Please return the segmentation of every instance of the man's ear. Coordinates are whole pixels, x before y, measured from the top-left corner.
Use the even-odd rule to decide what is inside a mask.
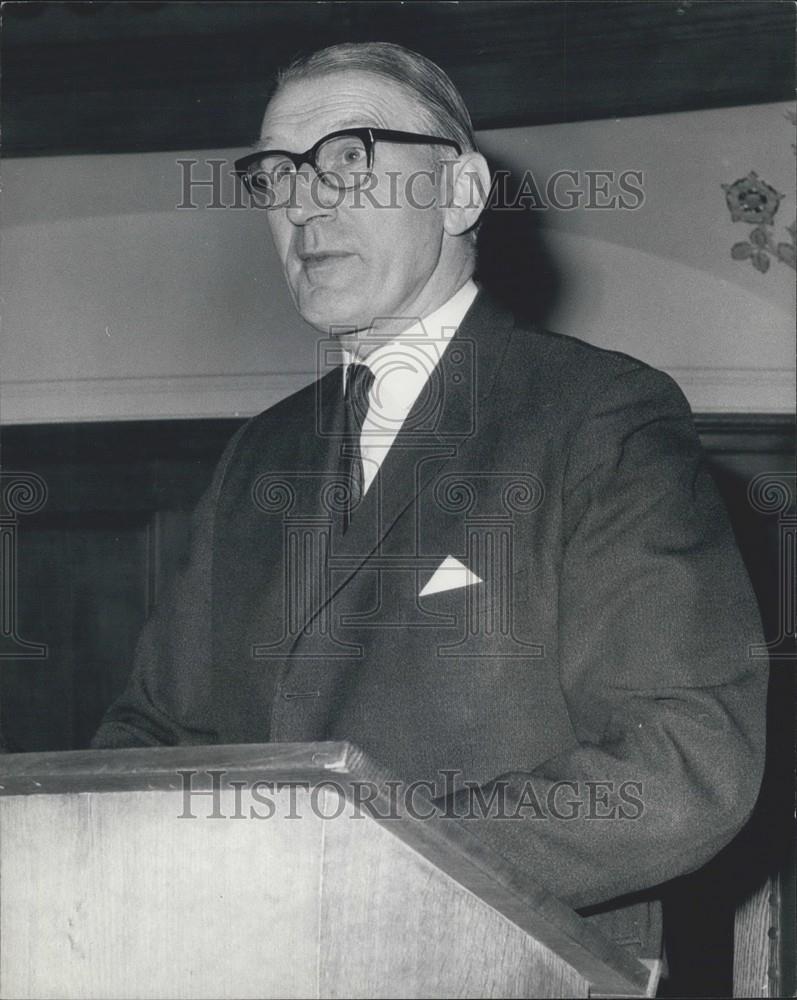
[[[445,200],[444,231],[450,235],[455,236],[463,234],[474,226],[487,204],[491,181],[489,168],[484,157],[476,152],[465,152],[454,161],[445,164],[444,176],[445,180]]]

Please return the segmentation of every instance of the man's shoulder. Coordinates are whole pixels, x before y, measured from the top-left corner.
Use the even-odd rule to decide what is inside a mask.
[[[582,378],[610,377],[639,368],[654,370],[651,366],[638,358],[623,352],[599,346],[574,336],[550,330],[530,322],[516,321],[509,349],[524,355],[535,368],[551,374],[560,369],[567,369]]]
[[[516,383],[519,392],[556,401],[557,409],[569,407],[580,411],[616,386],[636,386],[640,393],[658,392],[684,399],[681,391],[671,376],[640,359],[627,353],[599,346],[569,335],[551,331],[534,324],[518,321],[515,325],[501,366],[503,375]]]
[[[246,476],[259,466],[267,466],[276,458],[295,449],[303,436],[314,432],[320,383],[336,374],[331,373],[300,388],[247,420],[237,430],[228,442],[215,470],[217,492],[223,484],[228,487],[230,478],[237,469],[237,476]]]
[[[480,353],[489,358],[495,350],[493,338],[507,330],[508,337],[501,337],[498,359],[501,378],[505,385],[515,382],[538,391],[546,389],[561,396],[563,391],[583,393],[593,387],[598,387],[615,378],[631,372],[649,372],[653,377],[670,378],[642,360],[624,352],[602,347],[571,335],[552,331],[518,313],[489,290],[482,289],[475,305],[463,324],[463,334],[472,334]]]
[[[322,383],[331,378],[340,377],[339,372],[330,372],[320,378],[315,379],[284,397],[248,419],[239,432],[243,439],[273,432],[276,427],[282,429],[295,426],[298,431],[314,415],[319,397],[319,391]]]

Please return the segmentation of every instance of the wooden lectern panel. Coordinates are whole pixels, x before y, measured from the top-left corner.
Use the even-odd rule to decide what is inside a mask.
[[[345,743],[258,747],[190,747],[4,756],[0,781],[0,998],[171,1000],[175,998],[468,997],[643,996],[648,988],[648,970],[600,935],[538,885],[510,867],[458,823],[436,816],[423,821],[405,807],[378,816],[356,805],[356,786],[378,789],[377,812],[388,780],[361,752]],[[193,774],[190,795],[185,788],[184,768]]]
[[[1,859],[0,874],[0,991],[4,998],[179,998],[317,997],[318,899],[322,821],[308,813],[301,821],[205,818],[196,805],[197,819],[180,818],[183,806],[181,793],[125,793],[31,796],[0,800]],[[224,816],[234,815],[231,793],[221,796]]]
[[[390,833],[389,826],[359,821],[346,828],[335,822],[326,826],[323,862],[323,876],[320,996],[365,998],[374,997],[586,997],[590,993],[586,980],[544,946],[461,886]]]

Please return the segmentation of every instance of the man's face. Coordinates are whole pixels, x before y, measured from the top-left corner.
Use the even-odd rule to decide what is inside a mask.
[[[424,207],[435,201],[429,172],[433,166],[433,147],[375,142],[371,199],[366,192],[334,191],[319,183],[307,164],[301,169],[295,192],[284,207],[267,211],[272,234],[296,307],[306,321],[326,333],[330,328],[367,329],[381,317],[417,317],[439,304],[439,290],[445,288],[452,262],[451,238],[444,235],[442,206]],[[345,71],[288,83],[269,104],[262,127],[262,147],[302,152],[332,131],[349,127],[376,127],[428,133],[409,97],[388,81],[359,71]],[[408,192],[408,178],[415,173],[416,181]]]

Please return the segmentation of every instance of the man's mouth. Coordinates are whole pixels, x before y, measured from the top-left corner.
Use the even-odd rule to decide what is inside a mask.
[[[297,255],[304,266],[309,267],[316,266],[344,259],[353,255],[344,251],[300,251]]]

